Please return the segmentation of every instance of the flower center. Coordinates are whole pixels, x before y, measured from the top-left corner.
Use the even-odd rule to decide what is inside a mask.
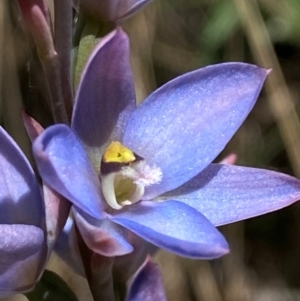
[[[149,166],[144,159],[134,153],[134,152],[117,141],[113,141],[107,148],[103,156],[101,164],[101,184],[102,192],[107,203],[114,209],[118,210],[124,207],[124,206],[133,204],[141,200],[142,196],[144,195],[145,187],[160,182],[162,177],[162,173],[159,167],[155,166]]]

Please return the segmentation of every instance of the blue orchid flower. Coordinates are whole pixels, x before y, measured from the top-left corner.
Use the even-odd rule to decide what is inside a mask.
[[[3,297],[31,290],[34,286],[41,276],[59,233],[62,229],[68,214],[68,205],[67,211],[63,203],[64,200],[48,187],[45,184],[42,191],[33,171],[28,161],[20,149],[9,135],[0,127],[0,213],[0,297]]]
[[[40,174],[45,182],[73,203],[73,211],[77,226],[85,242],[91,250],[105,256],[118,256],[130,253],[133,249],[130,243],[130,231],[156,246],[186,257],[206,259],[219,257],[228,252],[228,245],[215,226],[259,215],[287,206],[300,198],[300,181],[290,176],[266,170],[211,163],[222,150],[243,122],[253,107],[259,94],[268,71],[249,64],[239,63],[228,63],[211,66],[188,73],[171,81],[154,92],[137,108],[132,74],[129,59],[129,44],[127,36],[120,28],[103,39],[93,52],[83,73],[76,97],[71,127],[59,124],[50,127],[38,137],[33,146],[33,150]]]

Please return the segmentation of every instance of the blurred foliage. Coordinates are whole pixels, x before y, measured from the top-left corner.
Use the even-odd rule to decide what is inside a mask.
[[[52,271],[45,270],[41,279],[37,284],[34,289],[34,290],[25,294],[29,301],[38,301],[42,300],[47,301],[78,301],[72,290],[71,290],[64,280]]]

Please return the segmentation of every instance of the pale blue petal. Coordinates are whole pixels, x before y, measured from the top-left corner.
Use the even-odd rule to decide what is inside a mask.
[[[28,224],[33,225],[45,229],[45,211],[40,188],[34,173],[28,161],[20,149],[10,136],[0,126],[0,224]]]
[[[4,297],[32,289],[34,285],[40,276],[42,267],[46,257],[46,244],[43,230],[39,229],[38,227],[26,225],[0,225],[0,297]]]
[[[100,194],[100,185],[98,177],[89,160],[89,159],[79,141],[70,128],[64,125],[56,125],[48,128],[36,139],[33,145],[33,153],[35,157],[40,174],[44,181],[51,187],[69,200],[79,208],[96,218],[102,218],[102,200]]]
[[[273,171],[232,165],[210,164],[204,171],[188,182],[179,188],[160,197],[164,199],[174,198],[194,208],[203,214],[215,225],[222,225],[253,217],[277,210],[287,206],[300,199],[300,181],[297,179],[288,175]]]
[[[99,172],[103,148],[112,140],[120,140],[124,130],[125,125],[129,117],[135,109],[135,92],[133,78],[130,66],[129,55],[129,43],[127,35],[121,29],[117,29],[102,40],[98,45],[90,57],[86,67],[82,74],[81,80],[76,97],[72,123],[72,128],[80,139],[88,153],[95,169]]]
[[[83,212],[80,212],[73,208],[74,217],[76,221],[76,224],[80,232],[82,237],[89,249],[96,253],[106,257],[120,256],[131,253],[133,250],[133,248],[128,241],[128,232],[127,230],[112,222],[108,219],[98,220],[92,218],[88,216]]]
[[[184,257],[204,259],[210,259],[220,257],[228,252],[228,246],[223,236],[218,231],[203,215],[192,208],[182,203],[175,201],[170,201],[157,203],[144,201],[127,207],[121,212],[116,213],[110,217],[113,221],[132,231],[141,237],[159,247],[170,251]]]
[[[220,153],[248,115],[256,101],[268,72],[253,65],[238,63],[227,63],[207,67],[181,76],[171,81],[153,93],[139,106],[130,119],[124,132],[123,143],[139,155],[147,160],[150,165],[156,165],[161,168],[163,174],[162,181],[158,184],[147,187],[144,199],[151,199],[162,193],[176,188],[195,176],[209,164]]]

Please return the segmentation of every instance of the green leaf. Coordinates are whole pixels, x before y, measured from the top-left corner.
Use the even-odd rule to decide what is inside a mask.
[[[62,278],[55,273],[51,271],[45,270],[45,271],[41,279],[37,284],[34,290],[25,294],[24,294],[29,301],[78,301],[77,297]]]

